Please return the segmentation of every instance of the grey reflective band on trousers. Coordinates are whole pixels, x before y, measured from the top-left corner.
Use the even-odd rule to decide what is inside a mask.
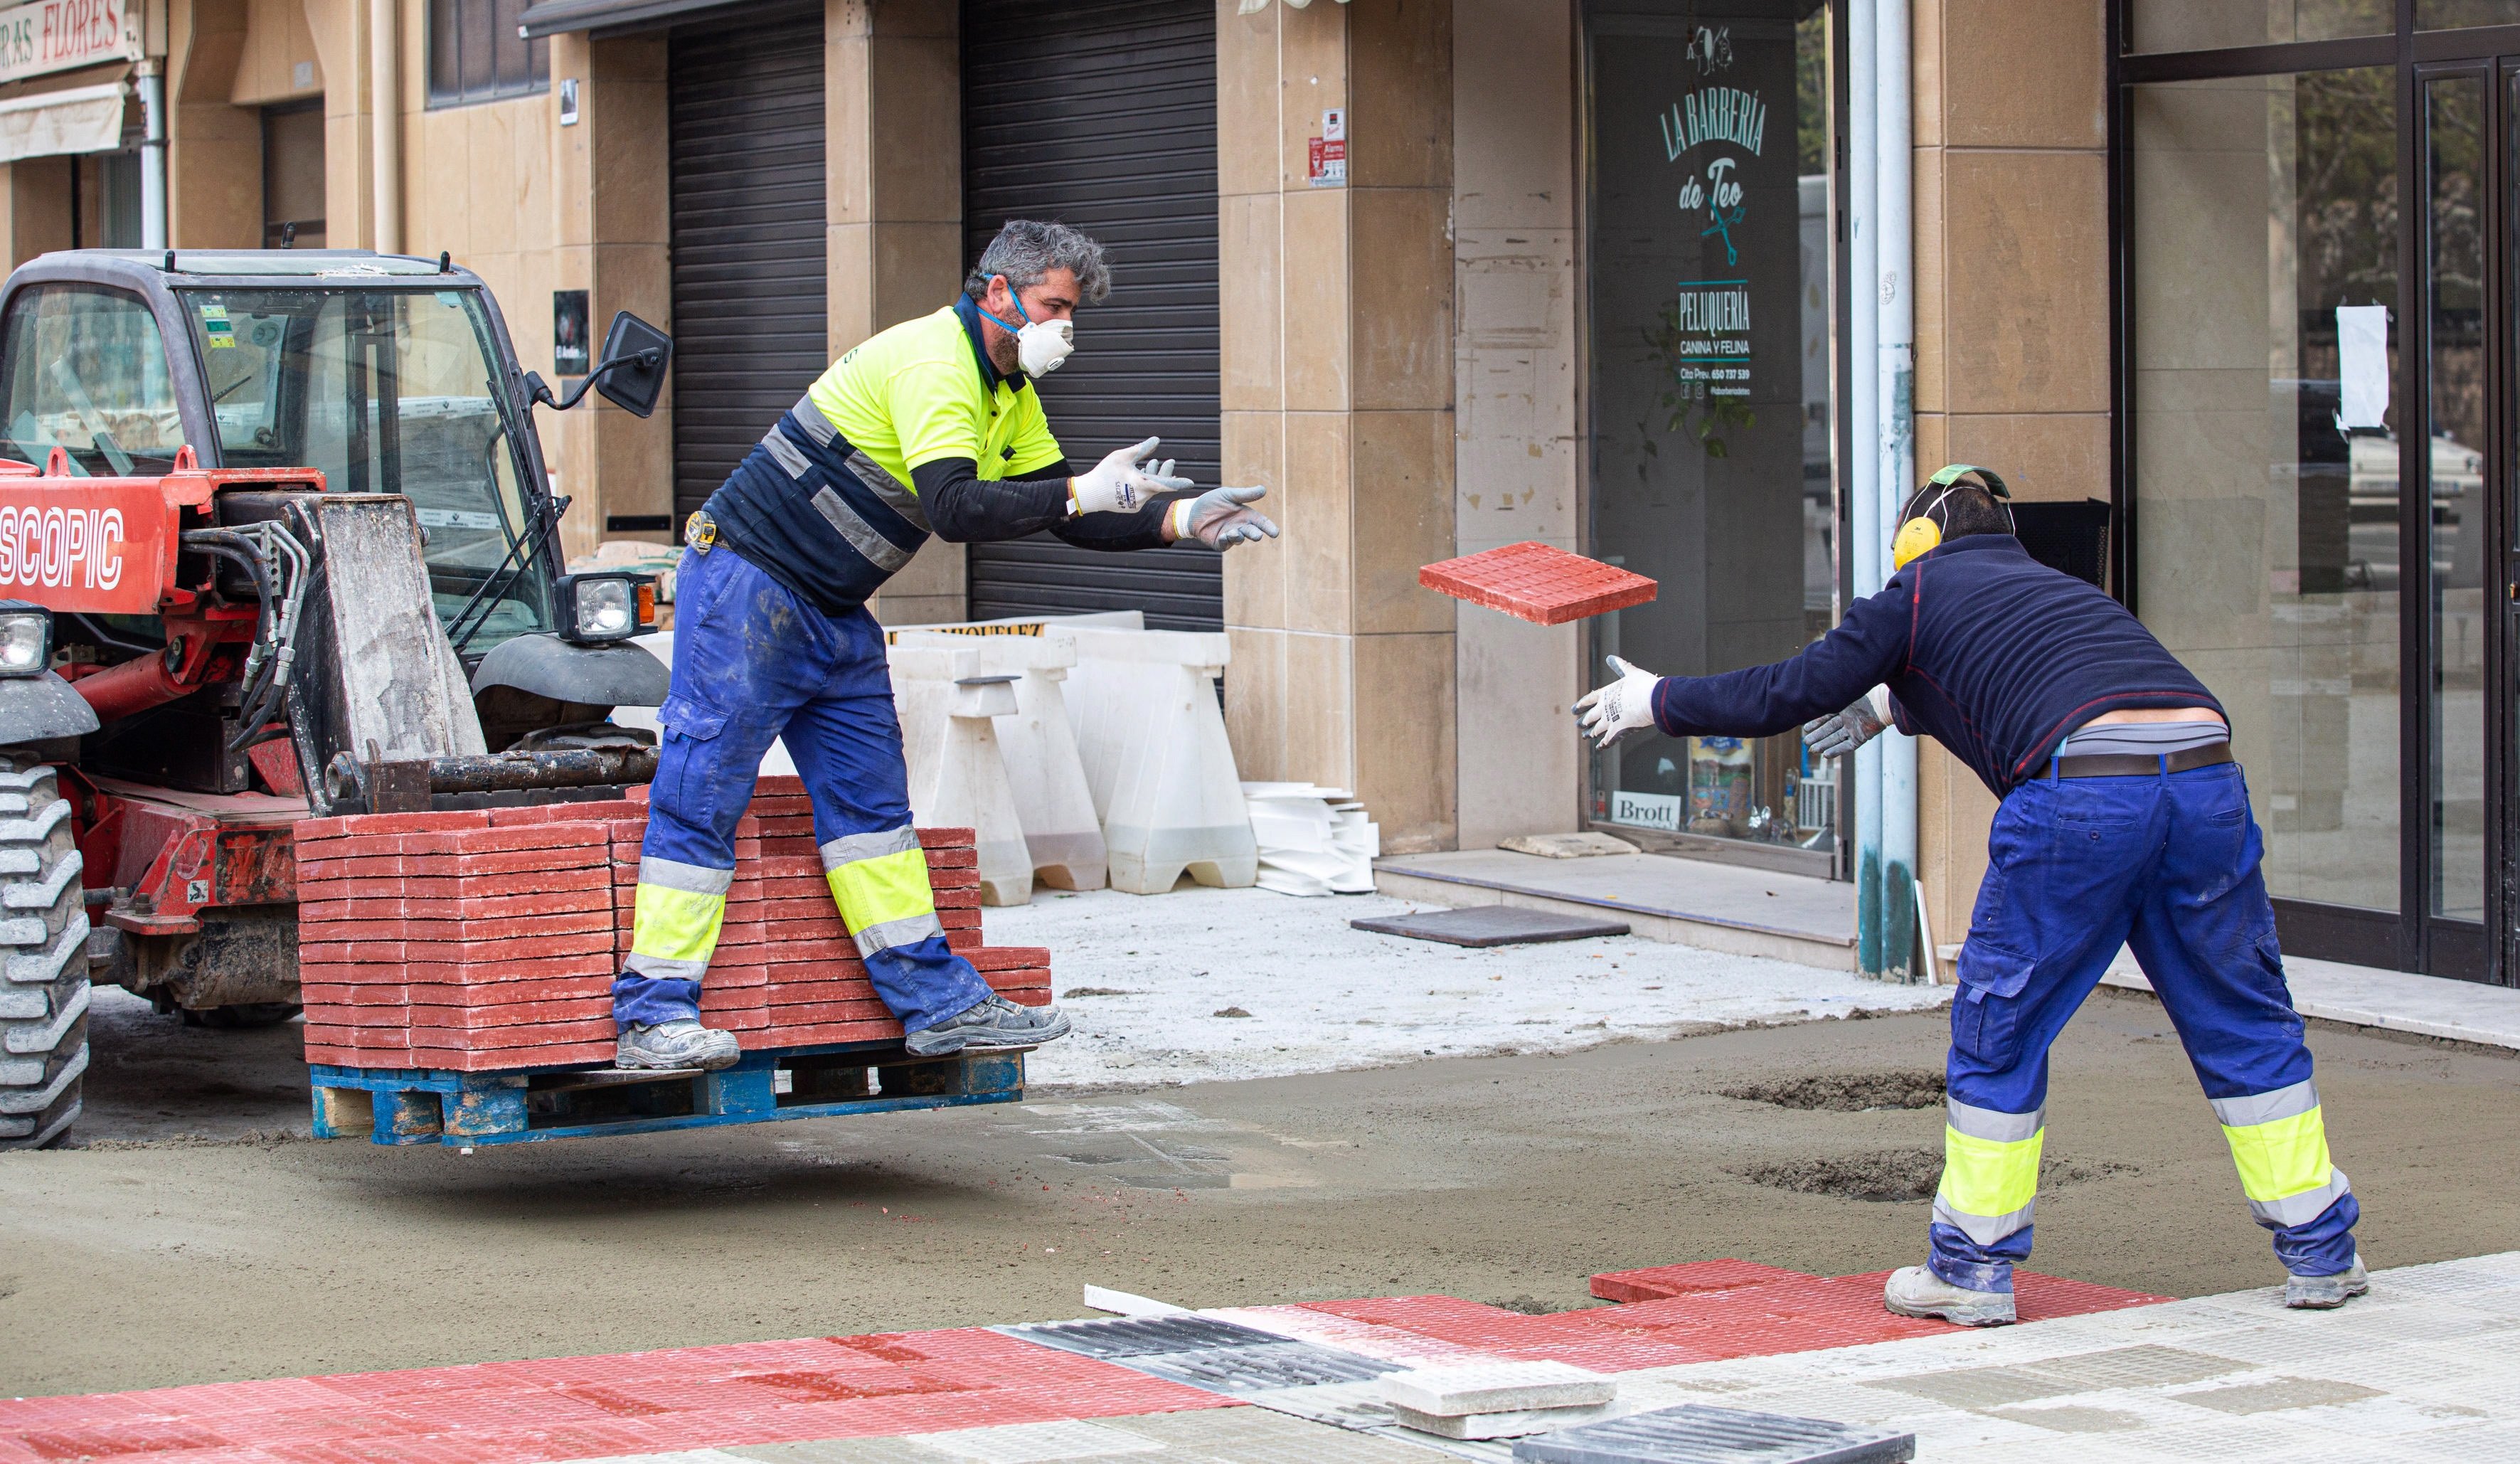
[[[915,827],[905,826],[897,829],[842,836],[818,846],[818,853],[827,872],[835,871],[850,863],[901,853],[921,847]]]
[[[828,483],[815,490],[810,500],[813,507],[856,551],[886,574],[894,572],[910,562],[914,552],[900,548],[870,525]]]
[[[2350,1184],[2344,1172],[2331,1167],[2330,1180],[2324,1185],[2274,1201],[2250,1200],[2248,1204],[2253,1217],[2263,1225],[2272,1228],[2285,1228],[2306,1224],[2315,1219],[2338,1200],[2350,1193]]]
[[[637,881],[641,884],[706,895],[725,895],[731,888],[734,869],[717,869],[675,861],[656,856],[642,855]]]
[[[2044,1123],[2044,1108],[2027,1114],[2011,1114],[1971,1106],[1955,1099],[1947,1099],[1947,1122],[1952,1129],[1965,1136],[1987,1141],[2011,1143],[2025,1141],[2036,1135]]]
[[[1999,1216],[1980,1216],[1963,1213],[1949,1207],[1938,1192],[1932,1208],[1932,1220],[1958,1229],[1979,1246],[1991,1245],[2030,1225],[2033,1221],[2036,1200],[2007,1214]]]
[[[680,980],[698,983],[703,979],[708,966],[707,960],[670,959],[634,953],[624,958],[624,969],[639,976],[662,980]]]
[[[885,949],[916,943],[926,938],[944,935],[939,917],[932,912],[870,926],[851,934],[863,957],[870,957]]]
[[[2218,1121],[2228,1127],[2245,1127],[2298,1117],[2320,1106],[2315,1079],[2306,1079],[2298,1083],[2265,1093],[2226,1099],[2209,1100]]]

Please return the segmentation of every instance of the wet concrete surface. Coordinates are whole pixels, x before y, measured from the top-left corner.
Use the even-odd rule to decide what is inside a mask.
[[[102,1015],[84,1148],[0,1157],[0,1394],[19,1395],[1073,1316],[1088,1281],[1198,1306],[1430,1292],[1536,1308],[1583,1305],[1592,1272],[1729,1256],[1828,1274],[1882,1269],[1920,1258],[1926,1204],[1850,1199],[1875,1170],[1912,1193],[1914,1156],[1939,1149],[1940,1109],[1903,1107],[1939,1063],[1945,1029],[1938,1014],[1826,1022],[1606,1046],[1563,1056],[1446,1059],[1388,1069],[1046,1099],[1014,1107],[815,1121],[474,1152],[272,1138],[305,1123],[293,1030],[207,1032],[115,1005]],[[2056,1048],[2038,1269],[2182,1296],[2266,1284],[2277,1275],[2262,1232],[2248,1221],[2225,1146],[2159,1007],[2143,996],[2098,995]],[[2362,1244],[2374,1266],[2520,1248],[2507,1179],[2520,1153],[2520,1058],[2414,1040],[2322,1028],[2313,1033],[2335,1152],[2367,1209]],[[1807,1078],[1835,1076],[1894,1107],[1792,1107],[1725,1090],[1811,1100]]]

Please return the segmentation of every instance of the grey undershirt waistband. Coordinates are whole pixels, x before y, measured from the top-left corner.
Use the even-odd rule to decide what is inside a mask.
[[[2056,756],[2130,755],[2143,756],[2158,756],[2228,742],[2228,729],[2220,721],[2179,721],[2171,722],[2088,724],[2069,733],[2057,750]]]

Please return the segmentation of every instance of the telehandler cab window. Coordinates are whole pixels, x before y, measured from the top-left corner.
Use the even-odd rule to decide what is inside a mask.
[[[84,476],[152,476],[169,471],[184,435],[162,341],[153,314],[140,299],[117,292],[74,285],[36,285],[21,290],[10,306],[0,350],[0,454],[42,467],[55,445],[64,448],[72,474]]]
[[[534,517],[496,365],[499,358],[485,311],[475,291],[335,290],[296,288],[181,291],[216,424],[222,464],[229,467],[314,467],[334,491],[401,493],[411,499],[427,538],[425,553],[439,617],[450,624],[488,583],[487,604],[466,618],[480,623],[461,650],[474,656],[518,633],[551,627],[548,567],[519,572]]]

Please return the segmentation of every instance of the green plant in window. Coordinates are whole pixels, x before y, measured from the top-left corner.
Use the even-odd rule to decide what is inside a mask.
[[[1690,435],[1708,458],[1729,458],[1727,433],[1745,432],[1756,426],[1756,412],[1743,401],[1708,392],[1705,382],[1689,378],[1685,347],[1689,337],[1682,330],[1678,301],[1665,302],[1655,322],[1642,329],[1649,363],[1660,379],[1654,402],[1668,416],[1662,432]],[[1655,433],[1647,422],[1638,423],[1642,453],[1639,466],[1640,479],[1645,478],[1646,460],[1660,456]]]

